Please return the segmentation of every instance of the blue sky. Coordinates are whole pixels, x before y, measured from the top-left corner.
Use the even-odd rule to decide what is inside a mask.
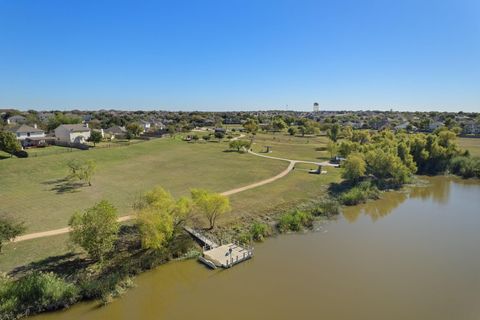
[[[92,109],[107,108],[130,109],[205,110],[291,109],[310,110],[313,102],[318,101],[322,109],[368,109],[480,111],[480,0],[325,1],[243,0],[150,1],[0,0],[0,107],[10,107],[42,109]]]

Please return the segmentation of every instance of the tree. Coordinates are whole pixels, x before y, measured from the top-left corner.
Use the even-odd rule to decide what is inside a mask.
[[[294,136],[297,132],[297,128],[292,126],[288,128],[288,133],[292,136]]]
[[[287,125],[283,119],[281,118],[277,118],[273,120],[272,125],[274,131],[280,131],[284,130],[287,126]]]
[[[17,223],[10,219],[4,218],[0,218],[0,254],[2,251],[2,247],[4,242],[13,240],[15,238],[24,232],[26,228],[25,227],[23,223]]]
[[[330,154],[330,158],[333,159],[337,152],[338,147],[336,142],[330,141],[329,141],[327,145],[327,150]]]
[[[10,154],[12,157],[14,153],[15,153],[21,150],[21,146],[14,133],[5,131],[1,131],[3,132],[0,132],[0,150]]]
[[[72,242],[78,245],[87,252],[92,259],[103,261],[105,255],[113,249],[114,244],[118,237],[119,225],[117,221],[117,209],[105,199],[90,208],[86,209],[83,213],[79,212],[75,213],[69,221],[69,225],[72,230],[70,234]]]
[[[126,128],[127,132],[134,137],[136,137],[141,134],[143,130],[141,126],[137,123],[131,123],[126,126]]]
[[[338,136],[340,131],[340,126],[337,124],[333,124],[329,130],[327,130],[327,134],[328,138],[334,142],[335,142],[338,140]]]
[[[192,137],[192,138],[196,143],[199,139],[199,136],[196,134],[195,133]]]
[[[192,205],[190,200],[184,197],[175,200],[171,194],[160,187],[157,187],[151,191],[146,193],[140,200],[135,203],[134,207],[137,211],[137,223],[141,237],[142,247],[146,249],[153,249],[157,250],[162,248],[172,239],[176,232],[180,231],[182,225],[186,222],[190,215],[192,210]]]
[[[205,141],[209,141],[211,139],[211,135],[210,134],[206,134],[202,137]]]
[[[226,134],[222,131],[216,131],[214,134],[215,138],[219,139],[223,139],[225,135]]]
[[[255,119],[251,118],[250,118],[246,120],[246,121],[243,125],[243,126],[248,133],[254,134],[258,131],[259,127],[258,123]]]
[[[234,140],[229,143],[229,148],[232,149],[237,150],[239,153],[242,148],[248,149],[249,147],[250,149],[250,142],[243,140]]]
[[[91,186],[91,180],[96,170],[96,162],[93,160],[79,161],[81,160],[70,160],[67,164],[71,172],[70,178],[75,178],[84,182]]]
[[[230,211],[231,209],[228,197],[222,195],[218,193],[214,193],[203,189],[192,189],[191,194],[195,207],[208,219],[209,223],[209,228],[212,229],[215,227],[215,223],[218,217],[219,217]]]
[[[92,130],[91,133],[90,138],[89,136],[88,141],[93,142],[95,147],[96,143],[97,143],[101,142],[102,138],[102,136],[101,132],[94,130]]]
[[[364,176],[366,172],[366,164],[364,159],[361,154],[356,153],[348,156],[346,160],[343,162],[344,170],[342,176],[343,178],[351,181],[354,183],[358,182],[360,178]]]

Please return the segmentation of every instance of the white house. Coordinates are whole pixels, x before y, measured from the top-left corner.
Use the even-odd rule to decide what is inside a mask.
[[[37,128],[36,125],[33,127],[26,125],[21,125],[13,129],[8,130],[15,134],[17,138],[24,147],[35,146],[45,144],[45,132],[42,130]]]
[[[148,121],[140,120],[140,126],[143,128],[143,132],[145,132],[149,130],[151,126],[151,123]]]
[[[90,137],[91,133],[90,129],[87,124],[63,124],[55,129],[55,136],[57,141],[68,143],[85,143]]]

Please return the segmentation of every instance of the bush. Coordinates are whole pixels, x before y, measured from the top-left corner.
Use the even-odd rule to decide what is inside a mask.
[[[74,285],[67,282],[53,273],[43,273],[39,272],[30,274],[18,280],[13,280],[3,277],[0,281],[0,319],[12,319],[43,311],[52,310],[66,307],[78,300],[78,288]]]
[[[298,210],[282,215],[278,224],[278,228],[280,232],[293,231],[298,231],[302,230],[306,226],[311,226],[313,221],[313,217],[311,213],[303,211]]]
[[[24,150],[21,150],[14,152],[14,155],[18,158],[28,158],[29,156],[28,152]]]
[[[457,156],[451,160],[449,167],[451,172],[464,178],[480,177],[480,158],[473,158],[466,156]]]
[[[265,237],[267,237],[272,234],[271,233],[271,229],[268,225],[264,223],[260,223],[256,222],[251,226],[250,231],[251,238],[256,241],[263,241]]]
[[[111,302],[114,298],[119,296],[125,292],[129,288],[133,286],[133,282],[130,277],[121,272],[115,272],[106,274],[99,278],[95,279],[91,279],[80,282],[81,293],[84,298],[90,299],[94,299],[98,298],[102,300],[103,303]]]
[[[323,200],[317,205],[312,209],[312,214],[316,216],[324,215],[325,216],[329,216],[338,215],[340,212],[340,205],[338,201],[334,199],[327,199]]]
[[[378,199],[379,195],[379,190],[368,181],[365,181],[345,192],[340,195],[339,199],[342,204],[350,206],[365,202],[369,199]]]

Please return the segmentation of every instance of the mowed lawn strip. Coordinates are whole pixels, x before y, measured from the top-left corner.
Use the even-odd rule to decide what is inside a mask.
[[[70,217],[75,211],[85,209],[103,198],[111,201],[119,210],[119,216],[131,214],[131,206],[136,196],[158,185],[162,186],[177,196],[189,194],[190,188],[202,187],[218,192],[225,191],[271,177],[285,169],[286,163],[233,152],[225,152],[229,143],[191,143],[165,138],[124,147],[108,148],[23,159],[9,159],[0,161],[0,215],[8,215],[25,222],[27,226],[27,233],[50,230],[66,226]],[[67,162],[73,159],[94,159],[97,163],[97,172],[93,178],[91,187],[85,186],[66,193],[58,189],[64,184],[61,180],[68,175]]]

